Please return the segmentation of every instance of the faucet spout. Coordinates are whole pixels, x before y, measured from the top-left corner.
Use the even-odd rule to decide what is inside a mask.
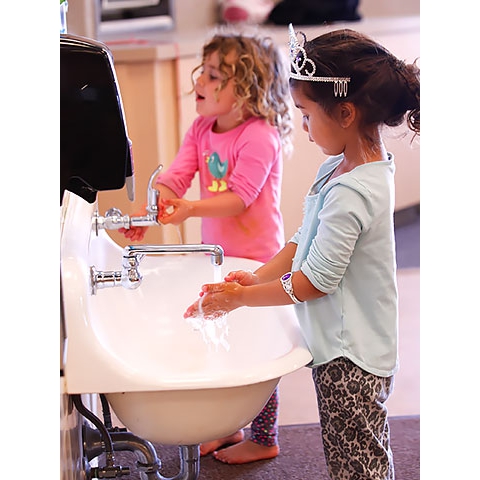
[[[117,208],[112,208],[107,211],[103,217],[96,211],[92,219],[93,228],[98,236],[99,229],[114,230],[122,228],[129,229],[132,227],[143,227],[158,226],[158,203],[159,191],[154,188],[154,182],[159,173],[164,168],[161,163],[152,174],[149,180],[147,195],[147,199],[146,214],[137,216],[133,215],[123,215],[121,211]]]
[[[160,172],[163,168],[163,164],[160,164],[157,168],[152,174],[149,180],[148,186],[147,197],[147,212],[150,213],[155,214],[155,218],[158,214],[158,203],[159,191],[153,187],[154,182]]]
[[[97,271],[94,266],[90,266],[91,291],[92,295],[96,295],[97,289],[113,287],[120,285],[128,289],[135,289],[139,287],[142,281],[142,276],[139,270],[139,264],[145,255],[183,254],[190,253],[206,253],[210,254],[212,264],[218,266],[223,265],[224,255],[223,249],[220,245],[208,244],[173,244],[155,245],[146,244],[142,245],[129,245],[123,248],[122,271]]]
[[[212,265],[223,265],[224,253],[223,249],[220,245],[210,244],[175,244],[153,245],[144,244],[142,245],[129,245],[123,248],[123,258],[140,257],[147,255],[178,254],[191,253],[209,253],[211,256]]]
[[[138,216],[130,216],[130,223],[128,228],[138,226],[150,226],[159,225],[158,218],[158,202],[159,192],[154,186],[154,182],[160,172],[163,168],[163,164],[160,164],[151,175],[149,180],[147,194],[147,198],[146,215]]]
[[[224,257],[224,253],[223,249],[220,245],[204,244],[176,244],[154,245],[145,244],[143,245],[129,245],[123,248],[123,256],[121,282],[124,287],[130,289],[137,289],[143,279],[138,269],[140,262],[145,255],[181,254],[186,253],[209,253],[211,256],[211,261],[213,265],[222,265]]]

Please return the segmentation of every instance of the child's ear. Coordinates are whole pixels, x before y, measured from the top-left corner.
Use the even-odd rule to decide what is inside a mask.
[[[350,102],[343,102],[339,105],[340,121],[342,128],[348,128],[355,120],[357,116],[357,112],[356,108],[354,104]]]

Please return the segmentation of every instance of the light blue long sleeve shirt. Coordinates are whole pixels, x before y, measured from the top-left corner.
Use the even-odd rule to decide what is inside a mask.
[[[391,376],[398,369],[397,334],[398,317],[395,246],[393,222],[394,202],[394,175],[395,169],[392,154],[387,160],[364,164],[325,183],[326,180],[342,159],[342,155],[328,158],[321,166],[311,190],[305,199],[303,224],[290,241],[298,244],[292,270],[301,270],[316,288],[328,295],[294,306],[304,335],[313,356],[311,367],[318,366],[340,356],[346,357],[366,371],[381,376]]]

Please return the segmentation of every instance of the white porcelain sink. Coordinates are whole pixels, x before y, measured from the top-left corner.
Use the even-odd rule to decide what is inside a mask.
[[[120,270],[122,249],[103,231],[91,234],[91,219],[95,206],[70,193],[64,201],[61,264],[65,322],[67,341],[65,364],[67,393],[105,393],[115,413],[126,427],[138,436],[154,442],[177,445],[192,445],[227,435],[248,424],[262,409],[281,377],[302,367],[312,359],[303,339],[292,307],[241,308],[230,313],[224,322],[213,328],[211,323],[202,325],[214,333],[211,337],[183,317],[183,312],[197,297],[203,283],[214,281],[215,273],[208,254],[166,255],[145,257],[139,267],[144,279],[138,289],[130,290],[120,287],[98,290],[96,295],[91,295],[89,271],[92,264],[99,270]],[[234,269],[255,269],[259,264],[251,260],[226,257],[222,269],[222,276]]]

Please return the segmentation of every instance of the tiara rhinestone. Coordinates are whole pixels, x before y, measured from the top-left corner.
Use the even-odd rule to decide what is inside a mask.
[[[318,82],[332,82],[335,97],[346,97],[348,90],[348,84],[350,81],[350,77],[333,77],[315,76],[316,70],[316,65],[307,55],[304,47],[302,47],[298,41],[297,36],[292,24],[289,24],[289,44],[291,68],[290,77],[294,79],[299,80]]]

